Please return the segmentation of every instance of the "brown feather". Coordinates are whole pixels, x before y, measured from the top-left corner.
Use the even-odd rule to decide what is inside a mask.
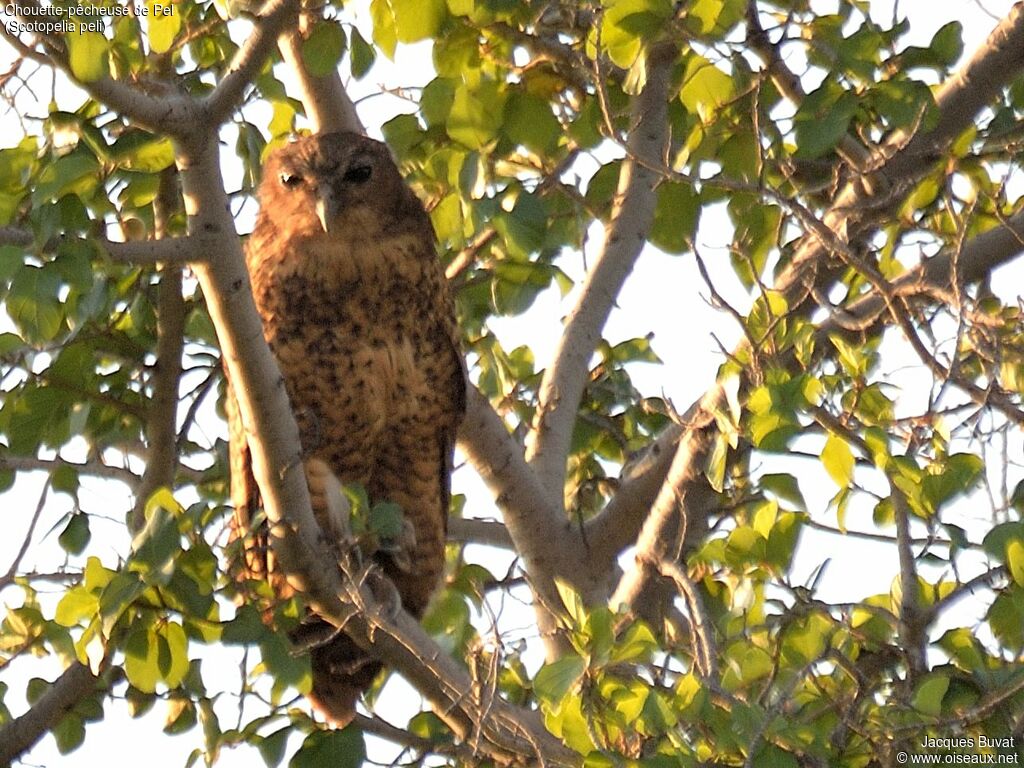
[[[261,210],[247,248],[247,264],[266,339],[277,358],[299,427],[305,456],[322,460],[343,483],[362,483],[371,501],[398,502],[415,533],[415,543],[405,555],[411,566],[406,572],[385,553],[375,555],[384,573],[393,581],[407,611],[420,618],[443,575],[451,463],[456,428],[464,410],[464,366],[451,297],[435,251],[433,230],[421,203],[404,183],[385,146],[355,133],[339,133],[303,138],[274,152],[267,160],[259,193]],[[313,690],[309,698],[330,720],[340,725],[351,720],[357,698],[381,668],[345,635],[338,635],[312,649]],[[266,546],[266,532],[256,520],[260,494],[252,477],[248,442],[235,406],[229,401],[232,482],[236,535],[244,539],[244,573],[249,578],[269,579],[279,598],[290,596],[283,579],[275,577],[273,559]],[[299,630],[298,642],[325,634],[324,622],[312,617]],[[327,199],[333,215],[326,232],[317,211],[317,199]]]

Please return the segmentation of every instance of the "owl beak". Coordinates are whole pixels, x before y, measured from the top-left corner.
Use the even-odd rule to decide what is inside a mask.
[[[340,211],[340,207],[337,202],[333,190],[329,188],[321,188],[318,192],[316,204],[316,212],[325,233],[330,233]]]

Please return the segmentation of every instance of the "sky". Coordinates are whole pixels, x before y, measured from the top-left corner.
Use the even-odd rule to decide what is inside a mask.
[[[638,387],[647,394],[663,393],[682,411],[705,391],[722,361],[716,338],[728,349],[739,337],[739,331],[724,314],[711,308],[692,257],[666,255],[649,248],[638,262],[606,327],[606,336],[612,343],[654,332],[652,345],[664,364],[636,366],[631,372]],[[198,729],[176,738],[163,735],[159,716],[132,722],[117,705],[108,707],[107,720],[89,726],[83,749],[61,758],[49,736],[26,758],[25,764],[47,766],[144,764],[149,768],[180,767],[199,740]],[[841,552],[834,537],[807,535],[793,571],[797,579],[809,578],[821,562],[820,547],[834,551],[833,562],[822,577],[822,597],[832,600],[857,599],[868,593],[888,591],[894,574],[885,568],[863,568],[877,559],[877,547],[856,539],[842,539]],[[905,16],[912,22],[907,44],[925,44],[942,24],[958,19],[964,26],[965,51],[972,52],[1012,4],[1011,0],[916,0],[900,2],[877,0],[871,3],[871,14],[879,21]],[[374,135],[378,126],[395,114],[413,109],[408,103],[379,93],[387,84],[422,85],[431,80],[428,43],[401,49],[395,63],[383,61],[369,77],[350,86],[363,120]],[[573,305],[575,290],[564,298],[552,291],[542,295],[525,317],[495,320],[491,325],[507,350],[528,343],[542,368],[551,357],[558,334],[552,331]],[[95,510],[110,509],[110,531],[131,499],[121,486],[93,483],[86,485],[86,505]],[[801,473],[810,509],[823,509],[835,489],[821,468],[805,462],[790,468]],[[458,472],[454,490],[467,494],[471,513],[485,517],[497,515],[485,489],[469,470]],[[709,263],[722,254],[730,229],[707,216],[697,238]],[[38,477],[21,481],[13,492],[0,496],[0,510],[32,510],[41,482]],[[380,707],[399,723],[403,712],[416,711],[418,702],[407,688],[396,687]],[[36,532],[38,548],[26,564],[42,563],[56,554],[55,534],[42,525]],[[17,670],[2,677],[13,688],[6,701],[17,714],[22,709],[23,672]],[[229,768],[262,764],[251,750],[237,750],[224,756],[218,764]],[[5,572],[23,536],[15,534],[0,541],[0,572]],[[741,308],[750,302],[746,292],[724,279],[717,284],[729,301]],[[577,283],[583,272],[584,257],[576,255],[565,257],[560,265]],[[870,529],[870,509],[854,508],[849,523],[852,528]],[[475,555],[499,573],[504,555],[474,548]],[[18,131],[11,115],[0,116],[0,145]],[[71,505],[58,496],[51,500],[50,524]],[[25,669],[32,675],[56,676],[57,667],[45,664]],[[520,608],[522,631],[525,637],[531,633],[532,615],[528,609]],[[5,71],[14,54],[0,41],[0,72]],[[21,531],[27,523],[20,514],[8,530]],[[977,509],[978,523],[988,519],[989,509]],[[1024,285],[1024,275],[1019,277],[1002,285]],[[117,744],[117,761],[111,761],[111,744]],[[599,248],[599,238],[592,238],[588,249]],[[114,557],[114,545],[101,557]],[[225,701],[224,712],[230,712],[234,704]],[[210,424],[211,436],[222,427]],[[96,537],[102,538],[102,520]],[[0,600],[13,599],[1,593]]]

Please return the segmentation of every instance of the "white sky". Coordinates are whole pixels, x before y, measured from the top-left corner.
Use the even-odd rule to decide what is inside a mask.
[[[654,332],[653,346],[665,364],[637,366],[631,371],[639,390],[651,395],[662,393],[683,410],[710,385],[722,360],[712,333],[729,349],[738,338],[738,331],[724,314],[711,309],[704,300],[707,295],[692,258],[667,256],[650,248],[639,261],[605,330],[612,343]],[[59,755],[50,736],[26,757],[26,764],[46,766],[143,764],[150,768],[180,768],[201,738],[198,728],[179,738],[162,735],[162,714],[130,721],[121,705],[111,705],[103,722],[89,725],[85,746],[65,758]],[[878,560],[878,547],[856,540],[806,534],[793,573],[795,580],[806,579],[822,560],[822,550],[834,558],[821,583],[825,599],[854,600],[876,592],[888,592],[895,568]],[[965,51],[971,53],[1012,5],[1012,0],[915,0],[896,3],[899,15],[912,21],[906,43],[925,45],[937,29],[952,19],[964,24]],[[428,45],[402,49],[394,65],[383,60],[373,74],[351,87],[354,98],[372,96],[359,104],[361,116],[372,133],[393,114],[412,110],[410,105],[390,96],[377,96],[380,84],[423,85],[431,79]],[[564,299],[553,290],[540,297],[525,317],[491,322],[507,350],[524,343],[530,345],[540,368],[550,360],[557,337],[557,325],[572,305],[576,291]],[[38,477],[27,479],[0,499],[11,535],[0,542],[0,573],[11,563],[42,483]],[[748,296],[728,277],[729,267],[714,269],[716,257],[721,264],[730,231],[708,216],[699,234],[703,255],[721,278],[717,287],[741,309],[749,303]],[[799,474],[811,510],[822,510],[835,488],[816,462],[794,462],[788,469]],[[52,660],[16,666],[2,676],[12,689],[5,699],[16,715],[22,712],[25,675],[54,678],[59,670]],[[85,507],[106,511],[115,522],[129,503],[126,495],[115,497],[109,484],[85,483]],[[487,493],[467,470],[456,477],[456,489],[470,496],[469,512],[477,517],[496,515]],[[400,710],[418,711],[418,704],[406,687],[389,692],[391,701],[379,707],[397,722],[402,722]],[[255,751],[243,749],[224,754],[218,765],[227,767],[263,765]],[[852,529],[871,530],[870,509],[856,504],[847,522]],[[503,572],[507,557],[475,548],[475,554],[495,573]],[[29,558],[28,567],[56,554],[56,529],[39,548],[39,558]],[[893,17],[893,0],[872,2],[872,15],[881,22]],[[576,280],[582,273],[582,260],[578,257],[563,259],[561,266]],[[532,614],[520,608],[514,615],[525,636],[532,634]],[[48,516],[49,524],[70,508],[70,499],[58,496],[52,500],[55,512]],[[0,120],[6,136],[0,143],[13,144],[18,129],[9,116]],[[225,728],[234,723],[234,701],[225,700],[220,707]],[[13,60],[13,52],[0,42],[0,72]],[[98,553],[108,565],[116,562],[116,547]],[[93,521],[94,543],[103,539],[103,521]],[[978,508],[976,515],[979,525],[992,518],[990,510]],[[227,672],[237,688],[237,653]],[[13,592],[0,595],[0,600],[17,600]],[[35,534],[38,541],[48,528],[44,524]],[[1022,285],[1021,277],[1001,284]],[[192,643],[193,652],[202,654],[202,647]],[[820,2],[816,7],[831,7],[833,3]],[[222,654],[217,664],[227,666]]]

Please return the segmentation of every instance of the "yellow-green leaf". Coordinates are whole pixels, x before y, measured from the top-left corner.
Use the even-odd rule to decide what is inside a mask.
[[[76,32],[68,33],[65,39],[67,43],[69,63],[72,73],[77,80],[86,83],[102,79],[108,75],[108,59],[109,41],[101,34],[97,32]]]
[[[1006,563],[1013,579],[1019,586],[1024,586],[1024,542],[1018,539],[1007,542],[1006,549]]]
[[[821,453],[821,460],[826,470],[835,483],[841,487],[847,487],[853,479],[854,461],[853,453],[845,441],[831,433]]]
[[[181,16],[179,10],[170,2],[160,2],[160,0],[147,0],[146,4],[148,11],[147,21],[150,47],[154,53],[164,53],[172,47],[174,40],[181,28]]]

